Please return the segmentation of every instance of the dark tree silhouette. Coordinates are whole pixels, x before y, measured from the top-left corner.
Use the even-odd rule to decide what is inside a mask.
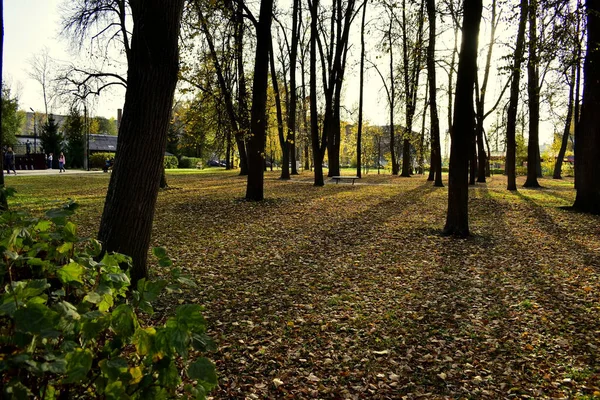
[[[435,65],[436,22],[435,0],[427,0],[427,12],[429,20],[429,42],[427,52],[427,66],[429,93],[430,120],[431,134],[431,153],[430,180],[434,180],[434,186],[443,187],[442,178],[441,148],[440,141],[440,130],[437,103],[437,87]]]
[[[256,25],[257,42],[255,56],[252,103],[250,133],[247,146],[248,152],[248,177],[246,191],[246,200],[260,201],[264,199],[264,155],[266,131],[266,106],[269,69],[269,53],[271,45],[271,24],[273,9],[273,0],[261,0],[259,20]]]
[[[153,219],[163,165],[163,160],[178,70],[178,39],[184,0],[146,0],[142,2],[131,2],[133,28],[128,65],[127,88],[116,153],[115,163],[108,189],[98,236],[106,251],[117,251],[131,256],[133,260],[132,280],[136,281],[147,276],[147,258]]]
[[[448,206],[446,223],[443,232],[445,234],[463,237],[469,235],[468,210],[468,171],[470,151],[475,128],[474,89],[477,71],[477,53],[479,30],[482,11],[482,0],[464,0],[463,5],[464,12],[462,30],[462,40],[458,66],[452,136],[449,173]]]
[[[507,116],[506,162],[505,171],[508,180],[507,187],[508,190],[517,190],[516,183],[516,135],[517,113],[519,94],[519,85],[521,74],[521,66],[523,56],[528,7],[527,0],[520,0],[520,17],[516,42],[516,46],[514,54],[510,92],[510,97]]]
[[[600,0],[586,0],[587,12],[587,33],[588,31],[586,57],[584,67],[584,78],[583,101],[581,111],[581,118],[575,143],[575,162],[581,166],[576,172],[577,184],[576,188],[577,192],[575,202],[573,207],[578,210],[595,214],[600,214],[600,161],[600,99],[600,55]]]

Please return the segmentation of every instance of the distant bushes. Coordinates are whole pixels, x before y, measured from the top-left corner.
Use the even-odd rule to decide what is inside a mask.
[[[89,160],[89,167],[93,169],[102,169],[104,166],[107,159],[111,159],[114,158],[115,154],[106,152],[107,153],[94,153],[90,155]]]
[[[163,165],[165,169],[174,169],[178,168],[179,164],[179,161],[176,156],[165,156],[163,159]]]
[[[201,169],[203,168],[205,163],[203,159],[195,157],[190,157],[182,156],[179,161],[179,168],[197,168]]]

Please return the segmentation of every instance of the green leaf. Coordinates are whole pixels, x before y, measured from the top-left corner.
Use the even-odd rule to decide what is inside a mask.
[[[151,327],[146,328],[138,328],[135,333],[133,339],[132,343],[135,345],[138,355],[143,356],[149,354],[152,349],[156,330]]]
[[[187,376],[191,379],[197,380],[199,384],[200,384],[208,391],[212,390],[218,383],[217,378],[216,370],[214,364],[208,359],[203,357],[197,360],[190,365],[187,371]]]
[[[75,262],[71,262],[57,270],[57,274],[59,278],[63,283],[76,282],[83,283],[82,276],[85,272],[85,268],[81,265]]]
[[[65,255],[70,253],[72,251],[73,247],[73,243],[71,242],[66,242],[56,248],[59,254]]]
[[[36,303],[28,303],[26,307],[20,308],[14,312],[15,326],[16,330],[21,332],[33,334],[41,334],[54,328],[58,322],[59,318],[59,314],[42,304]]]
[[[188,353],[188,347],[190,338],[187,332],[179,329],[170,329],[171,332],[169,336],[172,347],[185,359],[187,359]]]
[[[210,351],[216,351],[217,347],[216,344],[212,338],[205,334],[194,333],[192,336],[192,344],[195,349],[203,352]]]
[[[51,221],[45,220],[41,220],[35,225],[34,230],[35,230],[39,232],[44,232],[48,231],[51,227],[52,225]]]
[[[108,378],[110,381],[114,381],[120,378],[121,374],[126,373],[128,369],[128,365],[126,360],[120,357],[113,359],[105,359],[101,360],[98,364],[104,376]]]
[[[169,388],[175,388],[180,382],[179,372],[175,365],[170,357],[165,357],[155,364],[158,374],[158,383],[162,386]]]
[[[91,368],[93,359],[93,353],[88,349],[78,349],[66,355],[67,367],[67,377],[63,381],[63,383],[74,383],[83,380],[86,376]]]
[[[167,286],[168,282],[165,280],[158,280],[154,281],[146,281],[143,286],[143,290],[139,289],[139,283],[138,285],[138,289],[141,293],[143,299],[150,302],[155,301],[165,287]]]
[[[89,292],[84,298],[83,300],[93,304],[97,304],[101,302],[103,299],[103,295],[101,295],[96,292]]]
[[[173,263],[171,259],[167,258],[162,258],[160,259],[159,259],[158,263],[160,267],[169,267],[173,265]]]
[[[111,294],[107,293],[102,295],[102,299],[98,304],[98,309],[101,311],[108,311],[114,304],[114,298]]]
[[[167,257],[167,253],[165,248],[161,247],[154,247],[152,250],[154,256],[160,259],[163,258]]]
[[[56,310],[64,317],[69,320],[80,320],[81,318],[80,314],[77,311],[76,307],[70,303],[65,301],[60,301],[62,302],[58,302],[55,306]]]
[[[186,286],[195,288],[197,286],[196,282],[192,280],[185,276],[181,276],[177,278],[177,282],[178,282]]]
[[[128,399],[131,397],[126,394],[126,389],[121,381],[115,381],[107,385],[105,389],[105,393],[106,399],[113,399],[115,400]]]
[[[204,318],[201,313],[202,307],[196,304],[187,304],[178,307],[176,311],[176,317],[178,325],[179,326],[185,329],[188,329],[193,332],[204,332],[206,328],[206,322]]]
[[[134,334],[137,327],[137,319],[131,306],[127,304],[121,304],[114,309],[112,313],[112,318],[111,325],[116,334],[124,338],[129,338]]]
[[[76,225],[71,222],[67,222],[63,228],[63,233],[65,237],[65,239],[69,241],[73,241],[75,240],[77,236],[76,229]]]

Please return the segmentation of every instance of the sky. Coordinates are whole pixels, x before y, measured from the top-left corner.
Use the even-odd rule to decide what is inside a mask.
[[[4,31],[3,79],[11,84],[12,92],[18,94],[20,108],[27,111],[31,108],[39,112],[44,112],[44,105],[41,85],[29,77],[30,61],[35,55],[41,53],[46,46],[52,58],[61,61],[77,59],[78,55],[69,53],[69,42],[60,37],[60,25],[59,6],[65,0],[4,0]],[[108,118],[117,116],[117,108],[121,108],[124,101],[124,95],[112,94],[107,93],[99,98],[93,114]],[[66,110],[56,108],[55,113],[61,113]]]
[[[11,86],[13,92],[18,94],[20,108],[27,111],[31,108],[43,113],[44,107],[41,85],[28,76],[32,57],[42,52],[44,47],[48,48],[50,57],[59,61],[76,61],[79,55],[70,53],[68,40],[60,36],[60,22],[59,7],[65,0],[4,0],[4,16],[5,30],[3,64],[3,77]],[[386,97],[380,78],[373,70],[366,75],[364,98],[365,112],[364,118],[373,125],[387,125],[389,114]],[[113,90],[95,98],[95,106],[91,107],[93,115],[109,118],[117,116],[117,109],[124,106],[124,90]],[[353,115],[345,114],[345,118],[353,122],[357,120],[357,112],[359,85],[357,68],[351,68],[351,72],[346,77],[343,89],[346,109],[355,111]],[[541,143],[550,141],[552,128],[541,130]],[[446,130],[444,113],[445,109],[440,105],[442,132]],[[58,114],[68,112],[64,109],[56,108],[54,112]],[[402,110],[395,112],[398,117],[396,123],[400,123]],[[437,75],[441,86],[444,75]],[[352,52],[358,52],[358,48],[354,48]],[[490,116],[488,121],[494,118]],[[426,81],[424,76],[422,82]]]

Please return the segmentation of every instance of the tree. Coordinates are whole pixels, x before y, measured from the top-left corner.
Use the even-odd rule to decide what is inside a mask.
[[[2,166],[2,171],[0,171],[0,210],[8,210],[8,205],[6,195],[4,191],[4,177],[3,173],[4,169],[4,161],[2,156],[2,161],[0,161],[0,165]],[[0,13],[1,29],[0,52],[0,61],[3,59],[4,26],[3,15],[3,0],[0,0]],[[3,80],[2,67],[3,63],[0,62],[0,95],[2,96],[2,102],[4,98],[4,84]],[[4,142],[4,130],[3,127],[0,131],[0,147]],[[3,107],[0,111],[0,116],[2,119],[1,123],[4,124],[4,112]]]
[[[260,201],[264,199],[264,174],[266,123],[266,107],[269,65],[269,52],[271,45],[271,24],[273,9],[273,0],[261,0],[260,13],[256,27],[257,41],[255,57],[253,87],[251,119],[251,132],[248,141],[248,177],[246,191],[246,200]]]
[[[462,39],[457,78],[453,123],[449,173],[448,206],[446,223],[443,232],[445,234],[463,237],[469,235],[468,211],[468,168],[471,142],[473,137],[475,125],[475,113],[473,105],[474,88],[477,71],[477,53],[479,30],[482,12],[482,0],[464,0],[463,5],[464,12],[462,28]]]
[[[24,119],[24,115],[18,111],[18,98],[12,96],[11,89],[4,83],[2,83],[1,110],[1,114],[2,118],[1,123],[2,146],[6,145],[14,147],[17,142],[16,135],[20,132]]]
[[[505,171],[508,181],[507,190],[517,190],[516,183],[516,132],[517,114],[519,95],[519,87],[521,72],[521,67],[524,49],[525,33],[528,9],[527,4],[527,0],[520,0],[520,16],[516,41],[516,45],[513,60],[513,65],[511,75],[510,97],[507,115],[506,150],[506,160]]]
[[[85,144],[84,123],[83,118],[79,111],[76,107],[71,107],[69,114],[65,120],[63,128],[65,139],[67,143],[66,150],[66,156],[71,167],[81,168],[83,165],[85,149]]]
[[[53,153],[54,155],[52,168],[56,168],[58,165],[58,156],[63,149],[62,147],[63,137],[59,131],[59,127],[54,118],[52,114],[50,114],[47,121],[43,124],[41,133],[40,138],[41,146],[46,154]]]
[[[527,173],[527,178],[524,187],[540,187],[538,180],[538,171],[540,162],[539,145],[540,94],[539,59],[538,51],[537,18],[538,0],[529,0],[529,33],[527,74],[528,78],[529,122],[529,127]]]
[[[575,15],[575,21],[570,20],[575,25],[574,29],[569,27],[564,30],[558,30],[556,39],[566,38],[566,42],[576,48],[575,54],[571,51],[564,52],[564,56],[560,60],[570,66],[569,70],[563,72],[563,76],[569,88],[567,111],[560,148],[557,155],[553,175],[553,179],[562,179],[562,165],[571,135],[571,129],[576,126],[579,118],[578,111],[579,98],[578,100],[579,82],[577,77],[581,68],[581,41],[584,39],[581,36],[581,18],[580,1],[578,0]],[[568,16],[571,17],[570,11]]]
[[[360,37],[361,43],[360,57],[359,98],[358,124],[356,150],[357,155],[356,159],[357,166],[356,164],[357,177],[362,177],[361,167],[362,147],[363,112],[363,99],[364,77],[365,44],[365,24],[367,4],[367,0],[362,3],[363,8],[362,12]]]
[[[41,85],[46,117],[48,115],[50,106],[50,112],[52,112],[52,107],[54,100],[58,94],[57,88],[54,80],[52,74],[57,70],[54,62],[49,55],[49,50],[45,46],[40,54],[35,56],[30,61],[30,65],[31,69],[29,73],[30,78],[38,82]]]
[[[146,0],[130,2],[133,24],[128,61],[127,87],[122,119],[119,131],[115,162],[108,189],[98,235],[106,251],[117,251],[131,256],[133,260],[132,278],[134,282],[147,276],[147,258],[154,212],[163,165],[163,160],[175,89],[178,73],[178,39],[184,0]]]
[[[579,163],[579,169],[576,169],[577,191],[574,208],[580,211],[596,214],[600,214],[600,162],[600,112],[600,70],[598,66],[600,62],[600,7],[599,0],[586,0],[587,12],[587,47],[584,68],[584,80],[583,99],[581,111],[581,120],[576,132],[575,149],[575,164]]]
[[[431,132],[431,155],[430,180],[434,180],[434,186],[442,187],[442,166],[441,157],[440,130],[437,103],[437,91],[436,72],[435,59],[436,19],[435,0],[427,0],[427,11],[429,22],[429,42],[427,50],[427,67],[429,91],[430,122]]]
[[[403,76],[404,84],[405,116],[406,128],[404,133],[403,146],[403,155],[401,176],[409,178],[412,172],[411,153],[411,142],[413,123],[416,110],[418,89],[423,59],[423,36],[424,14],[424,6],[425,0],[421,0],[416,16],[416,21],[407,19],[406,13],[407,9],[406,4],[406,0],[403,0],[402,15],[402,64],[401,68]],[[412,32],[409,27],[416,24],[416,31]]]

